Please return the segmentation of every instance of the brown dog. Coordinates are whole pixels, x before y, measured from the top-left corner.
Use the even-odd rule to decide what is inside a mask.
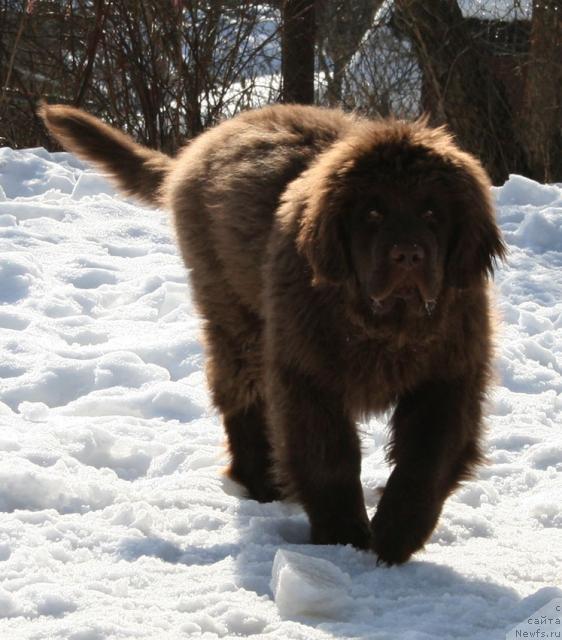
[[[487,282],[495,258],[503,258],[504,246],[493,217],[488,180],[477,160],[459,149],[443,129],[429,129],[424,122],[368,121],[334,110],[296,106],[274,106],[240,115],[195,138],[175,159],[145,148],[82,111],[63,106],[44,106],[40,112],[49,130],[67,148],[96,163],[116,180],[124,191],[173,210],[180,247],[186,264],[192,269],[194,295],[205,322],[209,382],[215,404],[222,413],[232,459],[229,473],[257,500],[266,501],[290,494],[300,501],[310,518],[314,543],[351,543],[359,548],[373,548],[382,563],[402,563],[424,544],[436,525],[444,500],[480,461],[481,407],[490,376],[491,338]],[[372,521],[368,521],[360,482],[360,445],[354,422],[361,416],[393,407],[390,458],[395,465]]]

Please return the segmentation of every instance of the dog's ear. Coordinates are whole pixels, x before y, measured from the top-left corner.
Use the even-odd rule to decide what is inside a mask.
[[[307,259],[313,271],[313,280],[315,284],[325,283],[338,284],[346,280],[351,273],[346,234],[341,213],[325,208],[321,210],[315,210],[305,222],[301,228],[297,242],[299,249]]]
[[[306,258],[312,268],[314,284],[341,284],[353,274],[349,244],[350,240],[346,222],[350,208],[350,187],[344,166],[339,171],[322,175],[319,171],[312,172],[308,177],[307,197],[300,223],[300,228],[297,239],[297,248]]]
[[[493,273],[495,263],[499,260],[504,260],[506,256],[506,248],[495,220],[494,212],[490,192],[490,185],[482,169],[478,165],[477,169],[471,167],[472,171],[466,173],[458,187],[452,213],[454,217],[450,242],[445,269],[446,280],[449,285],[458,288],[467,288]]]

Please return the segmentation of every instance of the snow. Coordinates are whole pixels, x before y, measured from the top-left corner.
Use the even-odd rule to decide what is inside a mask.
[[[308,523],[299,506],[284,503],[262,504],[243,498],[240,488],[221,474],[225,461],[223,433],[205,386],[198,320],[166,213],[142,208],[116,196],[112,186],[67,153],[0,150],[0,639],[207,638],[261,637],[302,640],[330,638],[495,640],[562,594],[562,188],[515,176],[495,191],[499,220],[510,249],[509,263],[497,270],[497,310],[501,320],[497,358],[498,383],[490,397],[487,425],[488,464],[447,501],[441,520],[425,550],[402,567],[377,567],[375,556],[346,547],[308,545]],[[363,481],[369,513],[376,508],[378,488],[390,471],[384,461],[385,422],[382,416],[360,426],[364,448]]]
[[[530,19],[532,12],[532,4],[531,0],[460,0],[458,4],[461,10],[465,16],[474,17],[491,20],[502,20],[509,21],[517,19]]]
[[[532,14],[532,4],[531,0],[459,0],[458,4],[464,17],[472,17],[484,20],[495,20],[510,21],[518,19],[530,19]],[[376,18],[379,19],[391,10],[394,4],[393,0],[385,0],[378,9]]]

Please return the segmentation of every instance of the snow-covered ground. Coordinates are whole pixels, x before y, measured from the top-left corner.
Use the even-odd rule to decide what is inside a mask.
[[[285,639],[360,638],[372,640],[501,639],[508,629],[562,593],[562,188],[542,186],[515,175],[496,194],[500,222],[510,249],[509,263],[497,272],[497,306],[503,318],[497,359],[498,385],[490,401],[487,444],[490,463],[448,501],[430,544],[404,567],[377,568],[375,556],[346,547],[308,546],[308,525],[300,508],[287,504],[260,504],[240,497],[239,488],[220,475],[224,462],[223,435],[218,417],[210,406],[202,370],[203,356],[198,337],[199,323],[165,213],[144,209],[116,197],[112,187],[69,154],[0,149],[0,639],[59,638],[78,640],[250,636]],[[384,418],[362,425],[364,450],[363,479],[369,511],[376,507],[376,489],[386,479]]]

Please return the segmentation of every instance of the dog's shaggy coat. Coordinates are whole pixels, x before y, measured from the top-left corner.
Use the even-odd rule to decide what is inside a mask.
[[[309,516],[314,543],[349,543],[374,550],[382,563],[402,563],[424,544],[436,525],[444,500],[480,459],[482,404],[490,376],[491,338],[487,282],[495,258],[503,257],[504,247],[494,220],[487,177],[476,159],[459,149],[444,129],[429,129],[424,122],[370,121],[335,110],[296,106],[275,106],[241,114],[194,139],[175,159],[143,147],[84,112],[65,106],[42,106],[41,113],[48,128],[63,146],[101,166],[128,193],[172,210],[181,252],[191,272],[195,300],[204,319],[209,383],[215,404],[222,414],[231,456],[230,476],[244,485],[252,497],[265,502],[290,493],[301,503]],[[394,467],[371,522],[367,517],[360,480],[360,445],[355,423],[360,416],[393,408],[389,454]]]

